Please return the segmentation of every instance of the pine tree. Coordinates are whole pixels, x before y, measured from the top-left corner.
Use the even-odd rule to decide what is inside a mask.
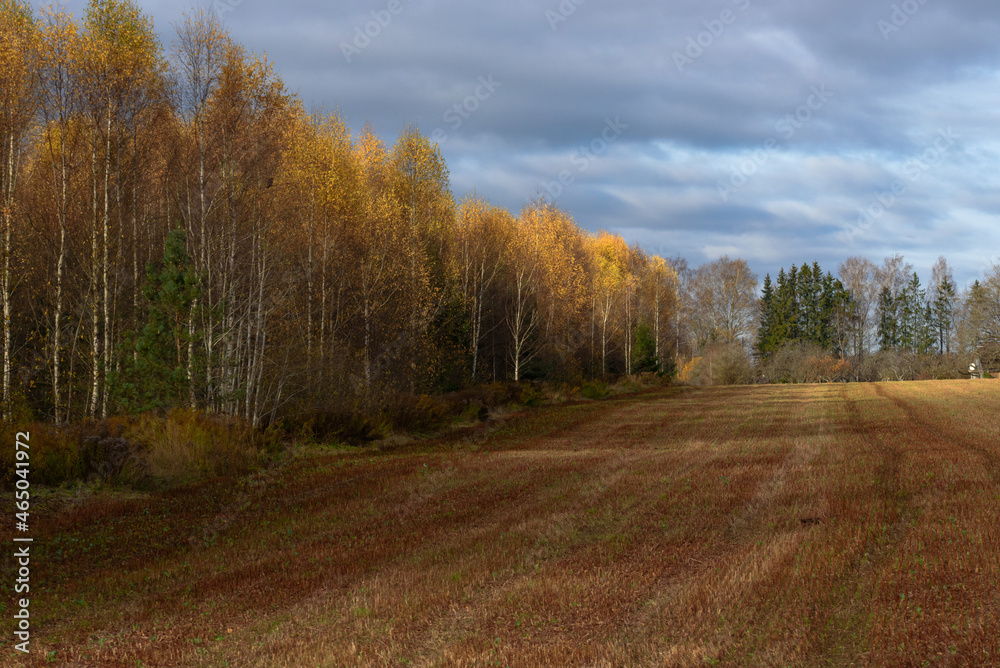
[[[774,332],[776,340],[776,346],[779,347],[786,341],[797,339],[799,334],[798,319],[798,303],[796,291],[798,272],[797,267],[793,264],[787,275],[783,269],[779,272],[776,296]]]
[[[632,350],[633,357],[632,368],[633,373],[656,372],[661,372],[659,360],[656,355],[656,343],[650,328],[643,323],[636,328]]]
[[[833,277],[828,271],[823,280],[822,303],[822,330],[821,345],[826,349],[830,349],[838,355],[844,354],[852,314],[854,310],[852,297],[840,280]]]
[[[757,339],[757,353],[762,358],[768,357],[781,344],[776,340],[775,323],[775,316],[776,298],[769,274],[764,279],[760,308],[760,320]]]
[[[807,341],[813,341],[816,322],[816,309],[813,271],[808,263],[803,263],[797,274],[796,283],[796,308],[798,331],[795,338]]]
[[[925,354],[929,352],[934,348],[936,333],[934,326],[934,320],[932,306],[928,300],[924,305],[924,309],[922,319],[920,326],[920,335],[918,343],[918,353]]]
[[[923,343],[925,324],[925,310],[926,294],[921,285],[918,275],[914,272],[911,279],[900,295],[901,302],[900,319],[902,324],[899,345],[912,352],[920,352]]]
[[[878,334],[881,350],[887,350],[892,349],[898,346],[897,329],[896,304],[889,287],[884,285],[880,293],[877,309]]]
[[[932,323],[938,338],[939,353],[950,353],[950,339],[954,320],[953,313],[953,304],[956,294],[955,285],[948,276],[943,276],[937,288],[937,295],[933,303]]]
[[[175,229],[168,234],[165,244],[163,259],[158,265],[149,264],[143,293],[148,303],[144,327],[137,336],[132,336],[135,355],[127,356],[123,371],[111,380],[119,402],[126,410],[139,412],[151,409],[183,405],[190,392],[188,377],[188,344],[191,339],[188,322],[192,306],[202,295],[201,283],[194,271],[186,249],[186,235],[182,229]]]

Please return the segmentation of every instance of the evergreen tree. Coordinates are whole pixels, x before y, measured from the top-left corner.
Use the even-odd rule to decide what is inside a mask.
[[[918,343],[918,352],[922,354],[926,354],[934,348],[936,337],[932,307],[930,302],[925,302],[923,315],[920,327],[920,335]]]
[[[878,335],[881,350],[893,349],[898,346],[896,304],[889,286],[883,286],[879,298],[877,309]]]
[[[758,353],[765,357],[788,341],[804,341],[813,343],[841,355],[850,319],[851,296],[842,283],[829,272],[824,275],[818,261],[811,264],[803,264],[800,269],[793,265],[787,275],[783,267],[779,272],[776,286],[772,286],[769,276],[765,280],[764,294],[761,301],[761,320],[758,335]]]
[[[641,324],[636,328],[634,336],[632,371],[636,373],[651,372],[661,373],[661,367],[660,362],[656,354],[656,343],[650,328],[646,324]]]
[[[192,380],[188,374],[188,344],[191,339],[188,322],[192,307],[202,295],[201,283],[194,271],[186,249],[185,232],[181,229],[174,229],[166,237],[162,262],[148,265],[143,293],[148,303],[144,326],[141,331],[128,337],[133,353],[126,357],[122,370],[114,380],[113,385],[120,405],[126,410],[139,412],[151,409],[183,405],[190,392]]]
[[[902,292],[900,297],[902,302],[900,312],[901,329],[899,345],[905,349],[914,352],[920,352],[925,338],[925,314],[926,294],[922,287],[918,274],[914,272],[911,279]]]
[[[815,341],[818,327],[818,312],[817,295],[815,287],[815,273],[808,263],[804,263],[798,272],[796,285],[798,333],[795,338],[807,341]]]
[[[779,344],[789,340],[796,340],[799,335],[799,314],[797,288],[798,278],[798,270],[794,264],[784,278],[784,282],[781,281],[782,274],[779,273],[779,284],[777,294],[777,320],[776,332]]]
[[[839,279],[834,278],[828,271],[823,280],[822,301],[822,314],[821,321],[822,325],[820,345],[827,349],[833,350],[837,355],[843,355],[851,318],[854,310],[852,297]]]
[[[939,353],[950,353],[950,337],[954,321],[953,310],[953,305],[956,294],[955,285],[948,276],[944,276],[938,286],[936,299],[933,304],[933,312],[931,321],[938,338]]]
[[[767,358],[780,344],[775,333],[776,303],[776,298],[769,274],[764,279],[760,310],[760,321],[757,339],[757,352],[760,357]]]

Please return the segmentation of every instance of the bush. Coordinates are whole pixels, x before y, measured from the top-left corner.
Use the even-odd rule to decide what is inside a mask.
[[[713,344],[708,346],[702,356],[694,358],[684,366],[678,377],[678,382],[698,386],[745,384],[750,382],[753,376],[749,358],[740,344]]]
[[[545,393],[533,383],[523,383],[521,386],[521,391],[516,402],[526,406],[532,407],[539,406],[545,403]]]
[[[840,382],[850,380],[855,370],[851,362],[840,358],[812,342],[789,341],[784,343],[781,347],[760,363],[758,370],[762,380],[773,383],[805,383]]]
[[[490,407],[502,406],[519,401],[523,387],[519,384],[511,381],[509,382],[494,382],[489,385],[482,387],[482,400],[485,406]]]
[[[138,484],[144,477],[145,469],[140,446],[128,435],[129,421],[124,419],[86,420],[74,424],[58,427],[38,423],[22,424],[20,429],[0,427],[0,437],[6,443],[13,443],[18,431],[30,432],[30,481],[34,484],[55,486],[76,481],[84,481],[117,484]],[[7,489],[13,484],[14,460],[14,448],[4,448],[0,457],[0,486]]]
[[[206,475],[227,476],[240,476],[263,464],[271,453],[279,448],[274,434],[264,434],[241,419],[219,415],[212,415],[189,409],[173,409],[164,418],[151,413],[143,414],[129,433],[142,447],[142,459],[149,475],[156,479],[171,482],[183,482]]]
[[[319,442],[337,441],[355,445],[364,444],[380,437],[382,429],[373,417],[368,415],[358,407],[344,406],[340,407],[316,407],[308,413],[309,417],[298,427],[298,437]]]
[[[699,368],[701,364],[701,357],[694,357],[686,363],[684,365],[679,372],[676,379],[680,384],[695,384],[695,380]]]
[[[95,421],[85,421],[74,426],[79,464],[85,480],[104,483],[139,484],[146,476],[147,470],[144,449],[131,438],[129,421],[122,418],[110,418],[105,420]]]
[[[394,430],[422,434],[431,433],[440,429],[445,426],[454,414],[453,404],[442,396],[399,394],[395,399],[391,406],[386,409],[388,419]]]
[[[81,462],[78,444],[72,433],[37,423],[15,425],[8,423],[0,427],[0,437],[7,447],[0,448],[0,485],[5,489],[11,489],[14,483],[15,461],[16,454],[13,446],[18,432],[26,432],[30,434],[29,444],[30,468],[29,479],[32,484],[57,485],[70,481],[82,479],[85,473],[85,467]]]
[[[594,380],[587,383],[582,386],[579,391],[580,395],[587,399],[596,400],[601,399],[607,396],[609,392],[606,384],[598,380]]]

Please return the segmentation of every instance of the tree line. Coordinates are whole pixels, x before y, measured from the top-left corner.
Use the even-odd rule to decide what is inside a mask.
[[[341,402],[364,408],[380,406],[399,393],[446,391],[476,383],[544,377],[569,380],[665,369],[676,347],[679,282],[672,265],[613,234],[584,232],[566,213],[540,199],[514,213],[474,195],[455,202],[441,151],[414,128],[405,128],[390,146],[369,127],[354,135],[337,114],[307,113],[266,60],[245,51],[208,12],[195,13],[178,25],[170,47],[160,45],[150,19],[131,0],[91,0],[80,22],[53,8],[34,13],[26,1],[0,0],[0,309],[2,313],[2,400],[4,417],[25,413],[57,422],[181,405],[243,417],[255,424]]]
[[[930,356],[946,359],[958,354],[963,360],[948,371],[939,365],[937,373],[954,374],[974,356],[980,356],[995,367],[1000,363],[1000,344],[997,299],[1000,294],[1000,266],[995,266],[962,293],[958,292],[952,268],[944,257],[939,258],[932,268],[930,281],[926,289],[912,266],[899,254],[886,258],[880,266],[863,257],[851,257],[840,265],[838,278],[828,272],[824,274],[817,263],[779,271],[776,286],[766,275],[760,303],[760,316],[755,353],[762,367],[791,345],[807,346],[858,366],[871,355],[907,354],[918,358]],[[802,359],[815,366],[816,360]],[[925,361],[923,367],[936,364]],[[900,375],[922,375],[915,372]],[[911,363],[913,369],[922,365]]]

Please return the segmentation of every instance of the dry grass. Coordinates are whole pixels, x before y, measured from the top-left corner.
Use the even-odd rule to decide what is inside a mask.
[[[30,665],[66,665],[137,666],[408,666],[1000,665],[1000,465],[1000,383],[943,381],[903,384],[670,389],[510,416],[493,433],[452,437],[374,453],[317,453],[244,480],[227,478],[141,499],[95,501],[43,520],[32,579],[46,587],[33,598],[35,643]],[[9,639],[4,641],[0,664],[15,665]]]

